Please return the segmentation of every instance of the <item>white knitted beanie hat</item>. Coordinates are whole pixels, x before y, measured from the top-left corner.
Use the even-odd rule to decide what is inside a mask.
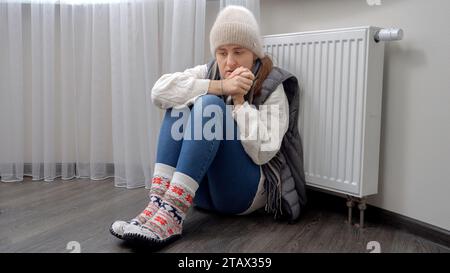
[[[215,56],[215,51],[219,46],[227,44],[236,44],[251,50],[260,58],[264,58],[264,53],[258,24],[252,12],[242,6],[229,5],[220,11],[212,28],[210,34],[210,46],[212,55]]]

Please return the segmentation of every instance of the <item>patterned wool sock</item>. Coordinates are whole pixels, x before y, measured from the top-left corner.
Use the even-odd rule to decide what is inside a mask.
[[[161,205],[162,198],[166,192],[169,187],[175,168],[169,165],[164,164],[160,163],[156,163],[154,170],[151,187],[149,192],[149,196],[150,200],[147,206],[136,218],[141,224],[146,223],[157,211]]]
[[[140,227],[143,232],[147,234],[147,237],[152,237],[158,240],[164,240],[173,235],[181,235],[182,231],[182,227],[187,211],[192,205],[195,193],[199,186],[197,182],[189,176],[179,172],[175,172],[174,174],[169,188],[164,195],[162,204],[159,209],[153,217]]]

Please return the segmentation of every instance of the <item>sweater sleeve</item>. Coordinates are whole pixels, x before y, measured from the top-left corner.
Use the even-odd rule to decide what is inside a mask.
[[[198,97],[205,95],[208,91],[210,79],[205,79],[207,72],[207,64],[203,65],[199,65],[185,70],[185,71],[162,75],[155,83],[151,91],[151,99],[153,104],[162,109],[175,108],[181,108],[193,104]]]
[[[289,105],[282,83],[277,88],[267,99],[263,105],[260,105],[259,110],[253,105],[248,104],[247,100],[241,107],[234,110],[232,114],[238,126],[240,132],[239,134],[243,148],[256,164],[262,165],[270,161],[280,149],[283,138],[288,129],[289,121]]]

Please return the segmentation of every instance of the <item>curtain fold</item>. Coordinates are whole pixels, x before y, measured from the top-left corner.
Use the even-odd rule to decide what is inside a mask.
[[[58,177],[63,179],[86,178],[97,180],[114,177],[116,186],[131,188],[149,186],[156,155],[156,145],[163,112],[151,104],[150,91],[155,81],[164,73],[182,70],[200,63],[203,59],[205,16],[205,0],[168,0],[116,0],[16,1],[0,1],[0,87],[0,179],[5,182],[22,181],[24,175],[30,175],[35,180],[51,181]]]

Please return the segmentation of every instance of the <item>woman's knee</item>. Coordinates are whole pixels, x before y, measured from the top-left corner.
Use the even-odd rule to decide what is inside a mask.
[[[197,119],[202,121],[202,123],[206,123],[207,121],[209,124],[212,117],[214,120],[214,124],[216,123],[222,126],[224,122],[224,118],[226,114],[226,107],[225,103],[222,98],[215,95],[208,94],[200,97],[196,101],[193,106],[191,113],[191,118]]]
[[[197,107],[201,105],[204,108],[209,105],[216,105],[222,108],[223,109],[225,109],[225,103],[222,98],[216,95],[208,94],[206,95],[204,95],[198,98],[194,104],[194,107]]]

